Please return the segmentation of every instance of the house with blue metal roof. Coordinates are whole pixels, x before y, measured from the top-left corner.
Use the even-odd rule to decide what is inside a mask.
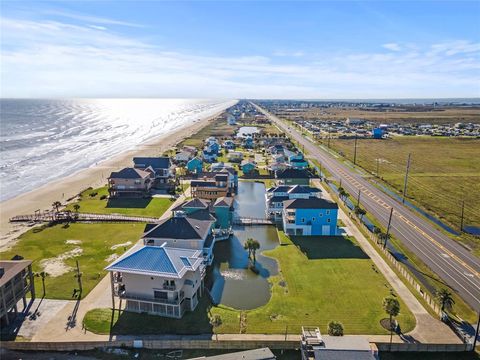
[[[266,213],[267,217],[276,220],[281,220],[282,218],[283,207],[284,201],[294,199],[300,199],[319,198],[321,194],[321,190],[315,187],[308,186],[302,185],[295,185],[291,186],[285,185],[279,185],[281,186],[274,187],[267,189],[265,196],[266,200]]]
[[[203,171],[203,160],[198,157],[194,157],[194,158],[188,161],[186,165],[187,170],[192,173],[199,173]]]
[[[194,311],[203,292],[203,281],[205,273],[202,252],[198,250],[168,247],[164,244],[160,246],[135,245],[129,250],[109,265],[105,269],[110,272],[112,293],[113,308],[115,308],[115,297],[126,301],[125,310],[134,312],[151,314],[175,318],[181,318],[186,311]]]

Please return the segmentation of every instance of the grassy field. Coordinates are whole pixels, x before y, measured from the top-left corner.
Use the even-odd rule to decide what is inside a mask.
[[[390,123],[394,122],[398,123],[437,124],[454,124],[458,122],[463,122],[480,123],[480,117],[477,109],[471,108],[454,108],[456,107],[437,109],[415,109],[411,108],[396,108],[385,111],[345,108],[334,108],[310,109],[300,114],[308,119],[337,120],[344,120],[349,117],[367,119],[379,123]],[[288,117],[292,118],[299,115],[298,113],[293,113]]]
[[[279,263],[280,273],[270,278],[272,286],[272,296],[268,304],[259,308],[243,312],[222,306],[212,307],[205,296],[195,312],[186,314],[183,320],[168,319],[142,314],[135,314],[124,312],[120,316],[116,313],[112,330],[113,334],[204,333],[212,333],[208,320],[209,314],[220,314],[224,324],[217,330],[222,333],[285,333],[299,333],[302,325],[317,325],[325,332],[329,321],[338,320],[344,324],[346,334],[386,334],[379,321],[386,316],[382,309],[382,299],[390,294],[390,287],[381,273],[377,272],[372,262],[352,239],[336,237],[324,238],[295,238],[293,241],[281,234],[281,246],[263,253],[276,259]],[[109,333],[112,314],[110,309],[95,309],[86,315],[84,321],[88,330],[98,333]],[[403,331],[407,332],[415,326],[415,319],[404,303],[400,301],[402,310],[398,319]],[[240,326],[241,314],[245,320],[244,325]]]
[[[376,174],[378,161],[379,176],[401,195],[403,190],[406,165],[408,154],[411,153],[411,163],[407,193],[407,198],[448,224],[455,230],[459,230],[460,224],[462,201],[465,200],[464,225],[480,226],[480,160],[480,140],[476,139],[447,138],[435,137],[395,137],[387,140],[360,139],[357,143],[357,164],[372,174]],[[354,149],[354,140],[331,139],[331,147],[352,162]],[[456,238],[472,248],[476,254],[480,255],[480,240],[466,233]]]
[[[59,276],[50,275],[46,279],[46,297],[56,299],[71,299],[73,289],[77,287],[77,281],[74,277],[75,260],[78,260],[82,274],[83,296],[87,295],[106,273],[103,269],[110,261],[105,260],[114,254],[121,254],[139,239],[144,229],[144,224],[88,224],[72,223],[67,228],[63,225],[47,226],[33,229],[20,236],[19,240],[13,248],[6,252],[1,253],[2,259],[9,259],[17,254],[33,261],[33,271],[44,271],[41,260],[58,258],[51,266],[57,268],[63,264],[67,266],[66,273]],[[35,278],[35,287],[38,292],[37,296],[42,296],[42,286],[40,278]],[[65,255],[77,248],[81,248],[81,252],[74,256]],[[112,246],[131,242],[113,249]],[[60,255],[64,255],[65,259],[58,259]]]
[[[108,191],[106,187],[84,191],[80,199],[76,204],[80,205],[79,212],[90,213],[112,214],[113,213],[128,215],[155,217],[160,217],[171,205],[173,201],[170,197],[154,198],[134,198],[112,199],[99,199],[103,196],[108,196]],[[74,211],[74,203],[68,205],[66,209],[69,210]],[[94,196],[89,196],[94,193],[98,193]]]

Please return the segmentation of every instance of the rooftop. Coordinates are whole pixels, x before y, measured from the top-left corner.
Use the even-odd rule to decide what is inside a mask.
[[[166,169],[168,169],[171,165],[171,163],[170,158],[166,157],[135,157],[134,156],[133,161],[136,167],[144,168],[150,166],[155,169],[161,168]]]
[[[106,270],[111,271],[119,271],[129,273],[149,275],[175,277],[178,278],[183,276],[186,271],[195,271],[202,262],[203,259],[199,250],[184,249],[160,246],[154,246],[136,245],[129,250],[107,267]]]
[[[125,168],[117,172],[112,172],[109,178],[112,179],[142,179],[147,178],[151,176],[151,173],[148,172],[140,169],[134,168]]]
[[[310,198],[308,199],[293,199],[284,201],[284,207],[287,209],[338,209],[338,205],[334,202],[329,201],[324,199],[316,198]]]
[[[32,261],[28,260],[0,260],[0,268],[3,269],[3,274],[0,275],[0,287],[3,286],[10,280],[30,265],[31,265]]]
[[[183,216],[176,217],[172,217],[164,220],[158,224],[153,225],[149,224],[146,225],[142,238],[154,238],[185,239],[205,239],[209,233],[212,222],[212,220],[199,220]]]

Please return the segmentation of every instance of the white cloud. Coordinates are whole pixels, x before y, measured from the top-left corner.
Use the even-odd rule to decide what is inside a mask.
[[[2,39],[1,64],[2,97],[192,97],[313,98],[455,97],[479,96],[480,52],[478,44],[462,40],[450,43],[435,44],[425,47],[410,45],[389,53],[333,53],[300,57],[300,53],[292,52],[280,58],[257,55],[247,55],[238,57],[205,55],[168,50],[144,40],[121,35],[104,26],[88,24],[81,25],[55,21],[37,21],[3,18],[1,22]]]
[[[399,44],[395,43],[385,43],[387,44],[383,44],[382,47],[389,50],[397,52],[402,50],[401,46]]]

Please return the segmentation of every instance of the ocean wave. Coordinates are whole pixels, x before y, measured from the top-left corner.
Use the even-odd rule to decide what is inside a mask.
[[[144,142],[214,114],[232,105],[234,101],[210,100],[163,99],[105,99],[83,100],[19,100],[1,99],[2,117],[0,124],[0,147],[2,154],[0,159],[1,179],[0,202],[11,198],[57,179],[70,175],[75,172],[92,166],[121,152],[131,149]]]

